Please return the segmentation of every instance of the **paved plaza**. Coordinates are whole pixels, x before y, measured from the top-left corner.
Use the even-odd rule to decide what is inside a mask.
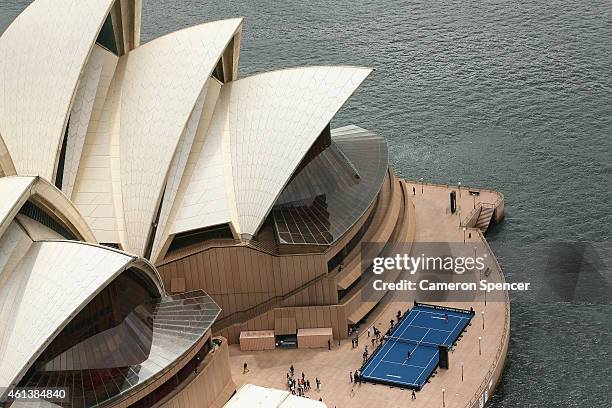
[[[377,406],[392,407],[442,407],[443,390],[446,407],[464,407],[474,398],[483,382],[488,381],[489,372],[504,346],[503,334],[506,323],[505,315],[507,306],[505,302],[488,302],[485,307],[483,296],[473,303],[451,302],[442,305],[465,309],[474,308],[475,316],[454,349],[449,355],[450,366],[448,370],[438,369],[421,391],[417,392],[415,401],[411,401],[411,390],[367,383],[355,385],[350,382],[349,375],[361,366],[364,345],[372,343],[367,335],[367,329],[371,324],[384,331],[389,328],[389,320],[394,319],[398,310],[404,311],[413,306],[414,299],[410,298],[410,292],[399,292],[388,294],[359,327],[359,348],[353,348],[349,338],[334,344],[331,351],[324,349],[301,349],[248,352],[241,352],[237,344],[230,347],[230,361],[233,377],[237,386],[247,383],[286,390],[286,373],[291,365],[295,366],[296,376],[303,372],[313,385],[315,377],[321,380],[321,390],[317,391],[315,387],[306,394],[310,398],[321,399],[330,407],[372,407]],[[408,191],[412,192],[414,185],[416,194],[410,197],[414,202],[417,220],[415,242],[463,242],[464,236],[457,214],[450,214],[448,207],[450,189],[445,186],[424,185],[421,194],[421,184],[408,184]],[[468,217],[474,206],[474,198],[462,188],[461,198],[457,197],[462,217]],[[498,196],[495,192],[481,191],[475,202],[494,203]],[[474,229],[468,229],[471,234],[468,244],[481,243],[481,235]],[[493,272],[488,279],[493,282],[500,277]],[[249,372],[243,374],[243,363],[248,362]],[[483,312],[484,311],[485,328],[483,329]]]

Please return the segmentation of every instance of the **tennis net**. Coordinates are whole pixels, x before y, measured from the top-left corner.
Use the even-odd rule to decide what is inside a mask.
[[[397,337],[388,337],[386,341],[388,342],[391,341],[409,344],[416,345],[417,347],[420,346],[436,348],[436,350],[439,346],[439,344],[420,341],[419,341],[408,339]]]

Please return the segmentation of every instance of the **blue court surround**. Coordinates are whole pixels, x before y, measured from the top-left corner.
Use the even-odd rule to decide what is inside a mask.
[[[422,388],[438,365],[439,361],[439,345],[445,346],[450,349],[473,318],[475,312],[459,309],[447,308],[440,306],[417,303],[401,320],[390,334],[390,338],[380,346],[376,350],[361,368],[361,378],[366,381],[404,387],[418,390]]]

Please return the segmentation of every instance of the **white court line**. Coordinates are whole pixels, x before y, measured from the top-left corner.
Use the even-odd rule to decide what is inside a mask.
[[[434,316],[432,318],[434,319],[445,320],[447,319],[444,317],[440,317]]]
[[[433,315],[444,316],[447,314],[445,313],[439,313],[428,311],[423,311],[421,312],[431,314]]]
[[[370,372],[371,372],[375,371],[380,363],[384,360],[386,356],[394,347],[397,343],[397,340],[393,340],[393,343],[382,357],[381,359],[376,365]],[[416,317],[422,312],[417,310],[417,313],[413,318],[409,324],[402,332],[399,337],[405,332],[410,325],[416,318]],[[389,343],[384,343],[387,344]]]
[[[427,367],[431,362],[433,358],[434,356],[435,358],[435,352],[434,354],[428,363],[426,367],[421,370],[421,374],[417,377],[417,382]],[[421,339],[421,341],[426,337],[430,330],[431,329],[428,329]],[[413,351],[413,354],[418,349],[419,345],[417,345]]]
[[[417,387],[419,386],[418,384],[407,382],[401,384],[405,385],[409,385]],[[387,381],[387,379],[373,376],[369,376],[370,378],[377,379],[383,381]]]
[[[421,328],[424,329],[428,329],[436,331],[448,332],[452,332],[453,331],[443,329],[439,329],[424,327],[425,326],[412,325],[411,327]]]
[[[461,322],[466,318],[469,322],[469,318],[455,315],[452,316],[458,318],[458,321],[452,330],[448,330],[429,328],[412,324],[420,314],[421,312],[438,316],[445,316],[441,319],[447,320],[447,316],[451,318],[451,315],[419,310],[418,310],[416,314],[410,322],[399,335],[393,337],[403,338],[403,335],[409,327],[414,327],[426,329],[428,330],[419,342],[422,342],[429,332],[430,330],[446,332],[449,333],[443,343],[445,344]],[[400,363],[384,360],[386,356],[395,346],[399,341],[394,339],[393,343],[381,359],[371,371],[374,372],[380,364],[382,362],[389,364],[399,364],[408,367],[422,368],[421,372],[416,380],[417,384],[411,383],[404,383],[407,385],[418,386],[418,382],[435,357],[435,352],[425,367]],[[369,375],[368,377],[383,381],[386,379]],[[402,377],[386,374],[388,376],[398,378],[402,378]],[[416,351],[419,346],[418,343],[412,353]],[[432,318],[440,319],[440,318],[432,316]]]
[[[465,319],[466,319],[470,320],[466,317],[455,315],[448,315],[449,319],[451,317],[455,317],[459,319],[457,323],[453,329],[449,331],[445,330],[437,329],[429,329],[431,330],[435,330],[446,331],[449,333],[443,343],[444,345],[447,342],[450,336],[456,329],[459,323],[460,322]],[[421,311],[424,313],[441,316],[447,316],[447,314],[442,314],[433,312],[425,311]],[[431,318],[435,318],[437,317],[433,317]],[[412,327],[416,327],[418,326],[414,326]]]
[[[417,382],[417,384],[419,380],[424,373],[427,368],[431,363],[434,358],[435,358],[435,352],[432,356],[432,357],[427,364],[427,366],[423,369],[419,375],[416,380]]]
[[[417,384],[419,380],[424,373],[427,368],[428,368],[432,361],[435,357],[436,353],[434,352],[431,359],[429,361],[425,367],[424,367],[419,375],[416,380],[417,380]],[[429,329],[428,332],[427,331],[426,336],[429,332]],[[452,332],[448,335],[452,334]],[[423,339],[425,337],[424,335]]]
[[[427,313],[432,315],[441,316],[445,319],[447,315],[450,319],[450,317],[456,317],[460,319],[465,319],[466,317],[461,316],[453,314],[431,312],[429,311],[422,311],[423,313]],[[433,318],[440,319],[437,317],[431,317]]]
[[[428,334],[431,329],[428,329],[426,333],[423,336],[419,342],[419,343],[423,341],[423,340]],[[413,353],[416,352],[416,351],[420,345],[421,344],[417,344],[417,345],[413,351]]]
[[[448,335],[444,341],[443,344],[446,344],[447,341],[450,336],[455,330],[459,324],[463,319],[465,319],[464,317],[460,317],[458,321],[453,329]]]
[[[392,375],[390,374],[386,374],[387,377],[402,378],[401,376]]]
[[[396,362],[392,361],[386,361],[385,359],[384,363],[389,364],[401,365],[405,367],[411,367],[422,368],[420,369],[426,368],[426,367],[414,365],[401,363]]]
[[[402,338],[403,335],[408,328],[412,326],[412,324],[416,318],[420,315],[421,311],[417,311],[417,313],[407,326],[406,326],[402,332],[399,336],[395,336],[395,337]]]
[[[458,325],[464,318],[465,317],[458,316],[454,316],[459,319],[457,323],[453,329],[449,332],[444,342],[443,341],[444,345],[448,339],[453,332],[454,332]],[[426,370],[429,366],[435,357],[435,353],[434,353],[429,361],[426,366],[421,372],[417,378],[417,383]],[[442,314],[430,312],[426,312],[426,313],[438,315],[445,316],[444,318],[446,321],[446,314]],[[429,328],[426,334],[427,335],[428,334],[430,329]]]

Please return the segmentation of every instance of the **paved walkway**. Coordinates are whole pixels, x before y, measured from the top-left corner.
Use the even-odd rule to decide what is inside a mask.
[[[349,372],[361,367],[363,348],[368,342],[366,328],[372,324],[385,331],[399,309],[403,311],[412,306],[413,300],[408,292],[388,294],[360,327],[358,349],[352,349],[350,340],[343,340],[340,346],[336,343],[330,352],[326,349],[306,350],[302,349],[253,352],[241,352],[236,345],[230,347],[230,360],[233,378],[237,386],[247,383],[286,390],[286,373],[292,363],[298,375],[303,371],[311,382],[313,389],[307,395],[311,398],[322,398],[328,407],[442,407],[443,388],[445,407],[465,407],[483,383],[499,349],[504,328],[505,303],[489,301],[485,307],[483,299],[468,303],[446,303],[447,306],[465,308],[474,307],[477,314],[450,356],[450,370],[439,369],[421,391],[416,393],[418,399],[411,401],[411,391],[366,383],[355,387],[349,380]],[[415,242],[463,242],[463,230],[459,228],[459,218],[448,210],[450,189],[443,186],[424,186],[421,194],[421,184],[415,185],[416,194],[413,198],[416,211],[417,221]],[[463,190],[458,204],[463,210],[462,217],[474,208],[473,197]],[[496,193],[483,191],[477,200],[492,203],[497,197]],[[480,242],[480,235],[473,229],[470,242]],[[314,385],[315,376],[322,381],[321,390],[317,392]],[[248,363],[250,371],[243,375],[242,370],[244,361]],[[481,311],[485,311],[485,326],[484,330]],[[408,182],[408,191],[412,192],[413,185]],[[495,273],[488,279],[494,281]]]

